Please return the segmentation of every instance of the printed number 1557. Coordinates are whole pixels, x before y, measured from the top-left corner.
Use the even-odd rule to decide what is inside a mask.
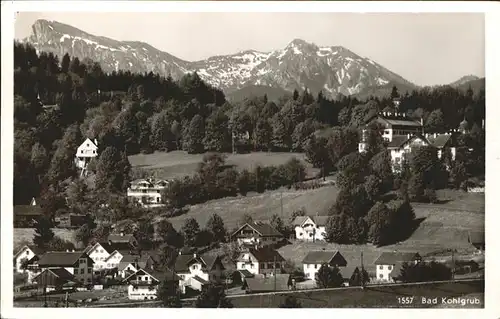
[[[397,300],[398,298],[398,303],[400,304],[409,305],[407,304],[412,304],[414,299],[414,297],[398,297]]]

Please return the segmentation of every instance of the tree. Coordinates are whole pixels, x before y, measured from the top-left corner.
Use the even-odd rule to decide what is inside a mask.
[[[226,296],[224,292],[224,287],[217,285],[211,284],[204,287],[201,294],[200,294],[195,302],[195,308],[232,308],[233,306],[229,299]]]
[[[450,280],[452,277],[452,272],[450,268],[443,264],[432,261],[430,262],[407,263],[403,263],[399,276],[395,277],[399,280],[406,283],[413,282],[439,281]]]
[[[313,164],[313,167],[321,168],[321,172],[324,179],[333,167],[330,155],[329,154],[327,145],[328,141],[326,138],[321,137],[317,137],[313,134],[308,140],[304,148],[306,154],[306,158],[309,163]]]
[[[228,152],[231,148],[231,135],[229,129],[229,119],[222,110],[218,110],[211,114],[207,121],[204,140],[204,144],[206,149],[215,151],[220,152]]]
[[[427,118],[426,125],[427,130],[430,132],[442,132],[445,130],[444,115],[441,109],[437,109],[433,111],[432,111]]]
[[[203,141],[205,134],[205,127],[203,118],[197,113],[192,119],[187,129],[187,133],[184,137],[183,142],[183,149],[187,151],[187,152],[191,154],[200,153],[204,153],[204,148]]]
[[[256,127],[254,131],[254,142],[258,150],[264,150],[269,151],[271,147],[271,142],[273,131],[271,126],[267,118],[259,118],[257,122]]]
[[[349,281],[349,286],[365,286],[370,280],[369,275],[365,268],[363,267],[362,266],[361,271],[357,266],[354,271],[352,276]]]
[[[170,222],[164,219],[163,219],[157,224],[156,231],[156,232],[158,236],[163,242],[164,243],[171,246],[179,248],[182,247],[183,243],[183,239],[181,234],[179,234]]]
[[[241,218],[241,224],[252,223],[253,221],[253,219],[251,215],[247,213],[245,213]]]
[[[198,222],[193,218],[189,218],[187,219],[186,219],[184,224],[182,227],[181,231],[183,235],[184,239],[184,242],[185,246],[189,247],[193,247],[195,246],[197,237],[200,231],[200,228]]]
[[[163,307],[172,308],[181,308],[182,305],[179,294],[177,290],[176,282],[171,278],[165,278],[160,284],[157,291],[157,299],[162,302]]]
[[[70,57],[68,53],[67,53],[63,56],[61,64],[61,72],[66,73],[68,73],[70,65],[70,61],[71,61]]]
[[[347,230],[346,225],[346,216],[343,214],[338,214],[329,217],[327,221],[325,229],[326,235],[325,237],[326,241],[340,244],[348,242],[346,230]]]
[[[129,175],[131,166],[125,153],[123,152],[120,153],[115,147],[107,147],[100,155],[96,167],[96,174],[95,181],[96,189],[105,190],[114,193],[119,193],[123,192],[127,189],[129,181]]]
[[[45,248],[48,243],[54,238],[54,233],[51,228],[52,226],[52,222],[47,217],[43,216],[38,219],[38,220],[35,226],[35,234],[33,239],[33,243],[39,248]]]
[[[295,296],[288,295],[290,296],[287,296],[282,304],[280,304],[279,308],[302,308],[302,306]]]
[[[136,231],[135,230],[134,235],[138,242],[139,246],[142,250],[148,250],[152,248],[154,237],[155,230],[151,220],[141,220],[138,224]]]
[[[323,264],[315,275],[315,279],[317,284],[319,288],[330,288],[341,287],[343,284],[343,278],[340,273],[339,268],[335,266],[331,266],[327,264]]]
[[[285,235],[286,231],[283,221],[278,214],[273,214],[271,217],[270,221],[270,225],[279,232],[284,235]]]
[[[92,216],[88,214],[85,219],[86,219],[83,225],[79,228],[75,234],[75,238],[77,242],[80,242],[84,244],[84,246],[87,246],[92,238],[94,237],[94,230],[96,229],[97,225],[94,220]]]
[[[218,214],[214,213],[209,219],[207,222],[206,227],[213,235],[214,239],[219,242],[225,242],[227,234],[227,232],[225,228],[223,220]]]
[[[391,99],[398,98],[400,96],[398,92],[398,88],[394,85],[391,92]]]

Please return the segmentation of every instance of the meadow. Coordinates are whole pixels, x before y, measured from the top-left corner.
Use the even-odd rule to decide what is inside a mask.
[[[204,154],[189,154],[183,151],[174,151],[170,152],[157,152],[150,154],[141,154],[129,156],[129,161],[134,169],[146,170],[149,174],[159,178],[169,179],[181,177],[195,173],[199,163],[202,162]],[[288,152],[281,153],[277,152],[255,152],[246,154],[226,154],[226,164],[232,165],[241,170],[246,169],[251,170],[258,165],[267,166],[284,164],[290,159],[294,157],[303,162],[306,167],[307,176],[311,177],[319,171],[306,161],[305,154]]]

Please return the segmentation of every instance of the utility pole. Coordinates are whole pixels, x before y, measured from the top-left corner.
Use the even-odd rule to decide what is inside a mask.
[[[282,214],[284,214],[283,209],[283,190],[281,190],[280,195],[280,199],[281,213],[281,217],[282,219],[284,215]]]
[[[365,285],[364,270],[363,253],[361,250],[361,265],[360,276],[362,288],[364,289]]]
[[[45,271],[44,278],[44,307],[48,307],[47,298],[47,271]]]

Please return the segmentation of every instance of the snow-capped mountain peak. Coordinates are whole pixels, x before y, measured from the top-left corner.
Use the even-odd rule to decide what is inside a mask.
[[[325,95],[335,96],[339,93],[346,95],[355,94],[367,88],[385,85],[390,82],[412,84],[404,79],[371,60],[359,56],[342,46],[319,46],[301,39],[295,39],[288,43],[283,49],[267,52],[247,50],[232,54],[215,56],[199,61],[189,62],[159,50],[146,43],[135,41],[119,41],[90,34],[71,26],[53,21],[37,20],[33,26],[32,34],[26,40],[34,45],[37,50],[52,52],[61,58],[66,52],[81,59],[87,58],[100,63],[103,69],[108,72],[121,69],[136,72],[156,72],[165,76],[170,74],[175,79],[188,72],[196,72],[205,81],[229,93],[248,86],[258,85],[279,88],[289,91],[308,88],[313,92],[323,91]]]

